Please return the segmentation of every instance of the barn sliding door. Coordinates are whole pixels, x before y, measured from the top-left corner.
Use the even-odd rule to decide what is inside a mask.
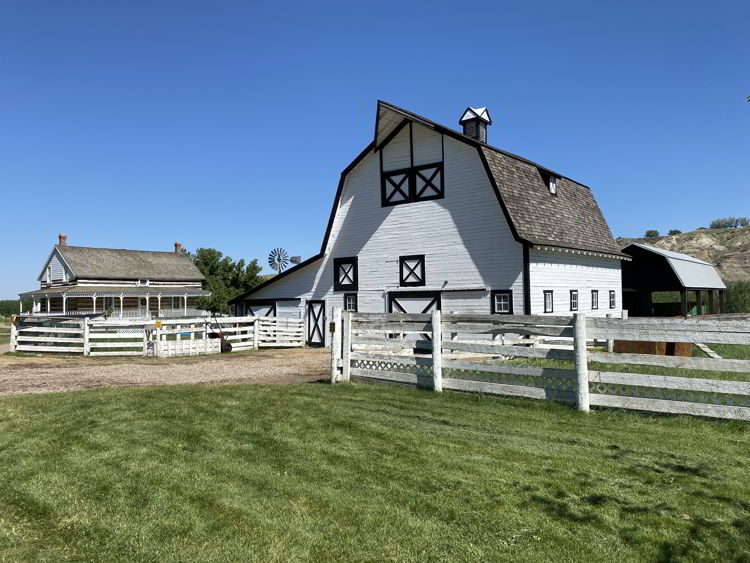
[[[393,292],[388,294],[388,312],[393,313],[411,313],[424,314],[441,309],[441,296],[440,292]],[[412,339],[429,339],[432,337],[427,333],[404,335],[405,338]]]
[[[312,300],[307,302],[307,344],[310,346],[320,347],[325,346],[325,301],[318,301]]]

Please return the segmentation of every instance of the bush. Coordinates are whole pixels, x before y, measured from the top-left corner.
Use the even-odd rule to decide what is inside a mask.
[[[734,281],[726,283],[727,287],[725,298],[725,308],[727,313],[750,313],[750,281]]]
[[[742,217],[738,218],[734,217],[726,217],[728,218],[715,219],[710,223],[710,228],[715,229],[735,228],[747,226],[750,221],[749,221],[747,217]]]
[[[650,230],[647,230],[645,233],[645,237],[648,238],[652,238],[660,236],[659,235],[659,231],[657,230],[652,230],[654,229]]]
[[[682,233],[682,231],[678,229],[672,229],[668,231],[668,235],[672,236],[673,235],[677,235]]]

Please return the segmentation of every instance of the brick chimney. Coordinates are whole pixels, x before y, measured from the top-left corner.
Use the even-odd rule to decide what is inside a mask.
[[[463,127],[463,134],[483,143],[487,143],[487,126],[492,124],[492,120],[486,107],[476,108],[468,107],[463,114],[459,122]]]
[[[58,236],[58,246],[67,246],[67,234],[61,232]]]
[[[183,249],[181,244],[179,241],[174,243],[174,251],[179,254],[183,253]]]

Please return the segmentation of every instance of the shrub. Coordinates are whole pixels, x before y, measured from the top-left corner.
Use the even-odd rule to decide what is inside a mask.
[[[725,308],[727,313],[750,313],[750,281],[733,281],[726,283],[727,287],[725,298]]]
[[[682,231],[678,229],[672,229],[668,231],[668,235],[672,236],[673,235],[677,235],[682,233]]]
[[[713,229],[719,229],[732,228],[743,227],[748,225],[749,221],[747,217],[728,217],[726,218],[714,219],[709,226]]]
[[[652,230],[654,229],[650,230],[647,230],[645,233],[645,237],[648,238],[652,238],[660,236],[659,235],[659,231],[657,230]]]

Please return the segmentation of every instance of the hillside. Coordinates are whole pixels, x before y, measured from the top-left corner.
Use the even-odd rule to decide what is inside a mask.
[[[726,281],[737,280],[750,281],[750,227],[731,229],[703,229],[670,236],[663,236],[651,238],[618,238],[617,242],[623,247],[633,242],[646,244],[667,250],[684,253],[708,262],[715,264],[722,278]]]

